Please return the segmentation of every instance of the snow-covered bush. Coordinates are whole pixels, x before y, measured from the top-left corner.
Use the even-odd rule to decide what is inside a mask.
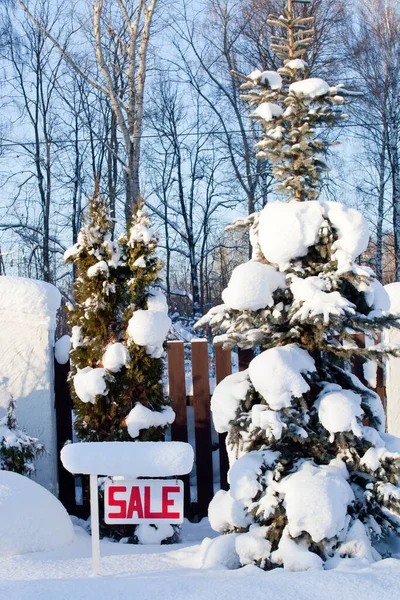
[[[342,116],[337,108],[343,103],[339,88],[333,88],[321,79],[307,78],[306,64],[300,58],[307,44],[290,45],[291,35],[276,49],[285,66],[278,70],[283,82],[257,72],[244,79],[245,98],[258,108],[267,102],[280,104],[282,110],[255,110],[250,116],[257,119],[263,130],[261,141],[257,143],[259,159],[271,159],[277,191],[287,196],[288,202],[275,201],[248,219],[253,247],[253,260],[269,270],[266,276],[275,278],[278,268],[283,281],[276,285],[266,284],[255,274],[248,295],[235,271],[223,296],[224,304],[211,310],[201,323],[208,321],[225,346],[260,347],[260,353],[252,360],[247,371],[229,377],[217,386],[211,404],[217,431],[228,433],[227,444],[231,467],[229,473],[230,491],[217,493],[210,505],[209,514],[211,525],[220,533],[237,534],[234,543],[241,565],[254,564],[268,570],[280,566],[293,570],[321,569],[329,558],[355,556],[375,560],[380,557],[374,546],[392,531],[400,531],[400,440],[385,433],[385,416],[380,398],[352,373],[352,359],[362,357],[373,360],[398,351],[373,342],[383,327],[399,326],[398,318],[388,314],[388,297],[371,270],[359,266],[355,261],[368,244],[368,229],[362,214],[339,203],[317,201],[325,165],[321,157],[330,145],[316,134],[316,126],[331,125]],[[310,25],[309,19],[296,21],[287,8],[283,16],[270,21],[301,36],[301,26]],[[367,348],[358,348],[352,337],[360,332],[373,341]]]
[[[71,544],[75,538],[72,522],[66,510],[56,497],[43,487],[28,478],[18,474],[0,470],[0,557],[8,557],[19,554],[48,551]]]
[[[76,275],[74,288],[75,304],[70,306],[69,321],[72,330],[71,369],[70,379],[76,417],[75,428],[79,439],[85,441],[125,441],[132,440],[161,441],[165,430],[173,420],[174,414],[163,392],[162,384],[163,362],[161,358],[164,343],[170,324],[166,300],[156,286],[161,265],[155,254],[157,241],[146,215],[140,207],[134,213],[128,234],[113,240],[112,225],[106,200],[100,196],[90,198],[83,225],[76,244],[66,254],[66,260],[74,264]],[[135,527],[116,527],[104,529],[104,533],[118,538],[127,537],[136,542]]]
[[[21,429],[18,426],[15,415],[15,400],[10,396],[7,407],[7,414],[0,421],[0,470],[11,471],[24,475],[31,475],[35,470],[35,466],[34,462],[44,451],[44,447],[37,438],[29,436]]]

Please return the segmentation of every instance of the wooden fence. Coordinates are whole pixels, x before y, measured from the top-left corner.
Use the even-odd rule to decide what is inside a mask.
[[[189,442],[189,428],[194,434],[195,458],[195,476],[183,476],[185,516],[191,519],[195,518],[200,519],[207,515],[208,506],[217,488],[228,489],[227,473],[228,469],[228,460],[225,443],[226,434],[217,435],[212,430],[212,423],[210,411],[210,373],[216,385],[232,372],[232,358],[231,351],[224,351],[220,345],[214,345],[214,357],[210,366],[209,347],[206,339],[194,340],[190,345],[190,356],[192,381],[188,382],[185,366],[185,345],[187,350],[189,345],[179,341],[168,342],[168,387],[176,417],[170,432],[171,440]],[[58,452],[67,441],[72,439],[72,405],[67,380],[69,364],[61,365],[55,363],[55,385]],[[76,500],[76,479],[64,469],[60,461],[58,465],[59,479],[59,498],[69,512],[83,518],[88,517],[88,509]],[[238,370],[245,370],[253,356],[252,350],[238,350]],[[376,391],[383,400],[384,394],[382,369],[378,369]],[[362,360],[356,359],[354,366],[356,374],[365,384]],[[219,466],[213,460],[213,451],[219,455]],[[360,346],[364,345],[364,340],[358,337],[357,342]],[[189,417],[194,419],[189,424]]]

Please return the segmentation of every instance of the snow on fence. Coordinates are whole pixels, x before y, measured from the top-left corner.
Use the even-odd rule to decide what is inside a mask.
[[[207,515],[209,502],[218,489],[228,489],[227,473],[228,469],[228,460],[225,444],[226,434],[216,434],[213,428],[210,410],[210,398],[211,394],[210,379],[211,367],[207,339],[192,340],[190,346],[191,378],[191,385],[188,385],[185,363],[185,350],[189,345],[179,341],[168,342],[168,389],[176,417],[167,438],[173,441],[189,442],[194,446],[195,454],[194,470],[191,474],[179,477],[184,483],[184,508],[186,517],[200,519]],[[67,381],[69,365],[55,364],[55,379],[58,447],[60,451],[66,441],[72,439],[72,406]],[[75,478],[59,463],[59,498],[70,514],[86,518],[89,513],[88,508],[76,503]],[[217,384],[232,372],[232,351],[224,351],[220,345],[215,345],[215,378]],[[238,370],[245,370],[253,356],[252,350],[238,350]],[[383,371],[378,367],[375,389],[383,401],[385,393],[383,383]],[[362,359],[356,359],[354,365],[355,374],[366,384]],[[360,346],[364,346],[364,337],[356,336],[356,343]]]

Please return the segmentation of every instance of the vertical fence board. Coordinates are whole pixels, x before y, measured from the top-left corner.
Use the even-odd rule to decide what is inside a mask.
[[[208,345],[207,340],[200,340],[191,342],[193,390],[193,398],[195,425],[196,449],[197,486],[198,496],[198,515],[200,520],[208,514],[208,506],[213,496],[213,477],[212,454],[210,410],[210,392],[209,377],[208,354]]]
[[[220,344],[214,344],[215,351],[216,369],[216,384],[220,383],[225,377],[231,374],[232,370],[232,365],[231,363],[232,359],[230,350],[223,350],[222,345]],[[220,485],[222,490],[228,490],[229,486],[227,478],[227,473],[229,469],[229,462],[226,447],[226,441],[227,433],[219,434],[219,453],[220,475]]]
[[[188,442],[186,395],[185,367],[184,362],[184,343],[179,341],[168,342],[168,366],[169,388],[169,395],[174,405],[172,405],[176,415],[175,420],[171,426],[171,436],[173,441]],[[184,484],[184,511],[186,519],[190,517],[190,478],[188,474],[180,477]]]
[[[58,461],[58,498],[64,506],[69,514],[76,514],[75,485],[74,476],[65,469],[62,464],[60,458],[60,452],[66,441],[72,440],[72,401],[67,380],[70,367],[69,360],[66,364],[62,365],[54,361],[54,378],[56,421]]]
[[[239,371],[242,371],[247,369],[249,365],[249,364],[254,357],[254,350],[252,349],[243,349],[239,348],[238,351],[238,361]]]

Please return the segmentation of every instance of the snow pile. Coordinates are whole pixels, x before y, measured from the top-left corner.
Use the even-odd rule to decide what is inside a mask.
[[[330,389],[327,393],[323,392],[320,396],[315,405],[318,410],[318,416],[320,421],[323,426],[331,435],[331,441],[333,442],[335,433],[352,431],[356,436],[361,437],[362,433],[361,427],[358,420],[362,418],[364,413],[361,407],[362,397],[351,390],[346,390],[331,384]]]
[[[272,293],[279,287],[285,287],[285,277],[271,266],[255,261],[250,261],[237,266],[233,271],[228,286],[222,293],[222,298],[224,303],[231,308],[235,310],[258,310],[274,304]]]
[[[284,67],[293,70],[304,70],[306,69],[308,65],[304,60],[300,59],[293,59],[286,62],[285,61]]]
[[[350,518],[347,511],[349,505],[355,500],[353,492],[347,480],[348,474],[345,464],[337,459],[329,465],[323,466],[317,466],[307,459],[296,472],[282,479],[277,486],[279,491],[284,497],[284,504],[288,521],[288,531],[291,537],[296,538],[304,532],[308,533],[313,541],[317,543],[323,540],[332,538],[340,533],[346,526]]]
[[[32,552],[49,551],[73,543],[75,537],[71,520],[63,506],[53,495],[40,485],[21,475],[8,471],[0,471],[0,557],[5,557]]]
[[[187,474],[191,471],[193,464],[193,449],[189,444],[181,442],[85,442],[65,445],[61,452],[61,460],[65,468],[73,474],[96,474],[132,477],[164,477]]]
[[[128,323],[127,334],[138,346],[145,346],[147,354],[154,358],[159,358],[163,352],[163,345],[171,325],[171,320],[165,312],[149,310],[136,310]]]
[[[214,495],[209,506],[208,514],[211,527],[216,531],[222,533],[229,529],[233,526],[239,529],[245,528],[251,524],[251,518],[245,511],[245,507],[231,495],[230,491],[220,490]]]
[[[370,563],[380,559],[380,555],[372,548],[370,540],[367,535],[364,524],[357,518],[352,524],[347,534],[344,542],[339,547],[337,552],[342,556],[345,556],[355,558],[364,559]]]
[[[35,317],[35,320],[45,320],[49,323],[51,327],[55,327],[55,316],[61,302],[61,295],[57,288],[49,283],[20,277],[0,276],[0,307],[2,311],[7,311],[13,315],[13,319],[23,320],[28,317]]]
[[[283,110],[278,104],[267,102],[261,103],[263,104],[258,105],[256,109],[248,116],[251,118],[257,119],[261,119],[264,121],[271,121],[282,116],[283,114]]]
[[[264,561],[270,557],[271,551],[271,543],[265,539],[268,527],[254,524],[250,526],[250,527],[248,532],[237,537],[235,541],[235,547],[241,563],[243,565],[253,564],[258,560]]]
[[[202,542],[199,551],[198,560],[202,569],[212,568],[216,566],[231,570],[240,568],[240,562],[236,551],[235,544],[237,537],[235,532],[212,539],[206,537]]]
[[[258,232],[258,242],[265,257],[269,262],[279,265],[281,272],[289,266],[290,261],[306,255],[310,246],[314,245],[318,240],[318,235],[324,218],[321,204],[317,201],[301,202],[293,201],[289,202],[274,202],[266,205],[260,213]]]
[[[329,93],[330,87],[327,82],[320,78],[311,78],[303,80],[292,83],[289,87],[289,91],[296,95],[311,98],[319,97]],[[287,64],[284,66],[288,66]]]
[[[107,263],[103,260],[102,260],[88,268],[87,273],[88,277],[90,278],[98,276],[99,274],[103,274],[107,277],[109,273],[109,269]]]
[[[229,432],[229,423],[234,420],[241,400],[245,398],[250,386],[248,375],[248,369],[240,372],[234,373],[224,378],[216,387],[211,400],[211,409],[215,428],[218,433]]]
[[[149,545],[151,544],[156,545],[160,545],[164,541],[173,536],[175,532],[173,528],[169,523],[164,522],[160,522],[156,524],[149,524],[143,523],[138,525],[135,530],[135,535],[138,539],[138,544]]]
[[[252,518],[247,509],[252,503],[254,497],[263,489],[259,480],[262,474],[263,467],[270,467],[276,463],[279,458],[279,453],[266,449],[265,450],[253,451],[245,454],[233,463],[228,474],[228,478],[230,485],[230,491],[219,490],[210,503],[208,512],[210,523],[213,529],[222,533],[230,528],[235,527],[239,529],[245,528],[251,523]]]
[[[158,289],[152,289],[147,300],[147,306],[148,310],[156,312],[168,313],[168,306],[166,298],[162,291]]]
[[[333,258],[338,261],[338,270],[342,272],[350,270],[351,262],[358,256],[365,251],[368,245],[369,237],[368,223],[361,213],[357,210],[350,208],[339,202],[326,202],[324,205],[327,217],[330,221],[337,234],[338,238],[334,243],[332,247],[334,251]]]
[[[283,82],[281,77],[278,72],[274,71],[265,71],[261,72],[261,71],[257,69],[249,74],[248,78],[262,85],[268,85],[269,88],[273,90],[280,90]]]
[[[137,402],[134,408],[130,412],[126,418],[126,423],[130,437],[134,438],[138,437],[141,429],[148,429],[152,427],[165,427],[173,423],[175,419],[175,413],[170,406],[164,407],[161,412],[151,410],[139,402]]]
[[[71,338],[69,335],[65,335],[59,338],[55,344],[55,358],[58,364],[66,364],[69,360],[69,354],[71,347]]]
[[[319,570],[323,570],[323,561],[318,555],[308,549],[308,544],[303,540],[294,540],[290,537],[288,525],[286,526],[282,534],[277,550],[273,552],[271,557],[274,561],[290,571],[298,571]]]
[[[327,282],[318,277],[309,277],[302,279],[293,275],[290,287],[291,291],[294,297],[293,309],[297,309],[292,319],[298,319],[303,320],[320,315],[323,315],[324,323],[328,323],[331,315],[341,316],[347,313],[355,314],[355,308],[353,304],[336,291],[328,293],[325,291]]]
[[[333,259],[338,261],[338,272],[345,272],[351,269],[351,264],[354,259],[367,249],[369,237],[368,224],[359,211],[348,207],[338,202],[328,202],[322,203],[318,201],[300,202],[292,201],[287,203],[283,202],[274,202],[265,206],[260,214],[258,233],[258,241],[265,258],[270,262],[279,265],[280,270],[285,270],[291,261],[306,255],[309,248],[318,242],[320,230],[325,218],[329,220],[338,239],[332,244]]]
[[[278,410],[291,406],[292,397],[299,398],[310,389],[302,374],[312,373],[316,371],[314,361],[307,351],[294,344],[269,349],[263,352],[252,360],[249,366],[249,376],[254,388],[263,396],[271,410]]]
[[[106,395],[107,389],[106,377],[107,373],[106,369],[102,368],[93,368],[89,366],[82,369],[78,369],[76,374],[73,379],[75,391],[79,399],[83,402],[87,402],[94,403],[97,396]]]
[[[112,343],[107,345],[106,350],[102,358],[102,363],[105,368],[113,373],[116,373],[120,371],[123,366],[127,367],[130,361],[130,356],[129,352],[127,348],[124,344],[118,342],[116,343]]]

